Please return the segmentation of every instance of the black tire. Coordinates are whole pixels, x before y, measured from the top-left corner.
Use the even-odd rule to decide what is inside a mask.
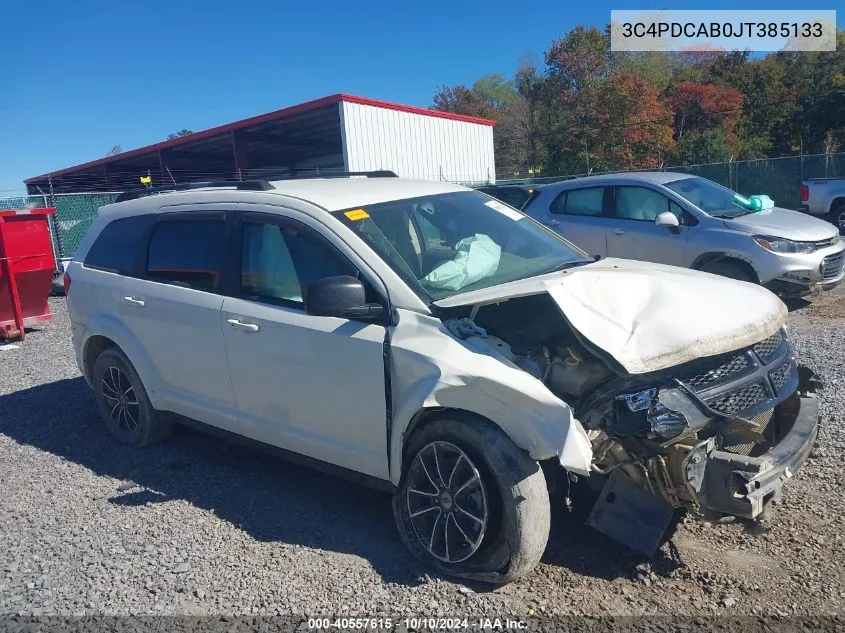
[[[840,235],[845,235],[845,204],[840,204],[830,212],[830,222],[838,228]]]
[[[539,464],[524,451],[515,446],[505,433],[491,423],[470,415],[450,414],[427,422],[411,436],[405,447],[402,478],[393,499],[394,515],[402,541],[417,559],[448,575],[478,581],[500,584],[508,583],[530,572],[538,563],[546,547],[550,525],[550,505],[546,480]],[[453,520],[453,542],[464,543],[457,553],[471,553],[465,559],[450,562],[432,553],[419,534],[411,516],[411,506],[416,496],[408,491],[412,480],[419,481],[417,456],[431,464],[431,447],[435,444],[446,447],[448,461],[448,445],[459,449],[475,469],[482,493],[454,493],[454,508],[442,506],[440,496],[428,502],[445,516],[444,541],[449,539],[449,518]],[[486,498],[487,526],[477,540],[480,544],[473,552],[466,534],[457,522],[460,498],[471,504],[473,496]],[[460,466],[444,464],[442,470],[450,472],[449,486],[453,477],[465,477],[473,470],[459,458]],[[478,527],[476,521],[462,519],[465,527]],[[476,533],[469,532],[470,540]]]
[[[95,361],[92,373],[92,380],[97,407],[110,434],[121,443],[137,447],[144,447],[166,439],[173,429],[173,422],[164,414],[154,409],[150,403],[145,389],[135,369],[122,351],[114,346],[103,351]]]
[[[734,262],[723,260],[718,260],[706,265],[703,269],[704,271],[713,274],[718,275],[732,279],[754,283],[756,282],[746,269]]]

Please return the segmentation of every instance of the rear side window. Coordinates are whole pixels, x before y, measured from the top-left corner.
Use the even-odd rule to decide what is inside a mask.
[[[604,187],[591,187],[593,188],[576,189],[570,190],[559,195],[553,202],[550,209],[554,213],[563,213],[569,215],[592,216],[596,217],[601,216],[603,211]]]
[[[106,225],[94,242],[87,254],[83,263],[85,267],[126,275],[132,274],[136,261],[143,250],[148,228],[153,220],[153,216],[145,215],[117,219]]]
[[[221,220],[170,220],[157,223],[150,239],[146,271],[148,278],[178,285],[205,290],[216,290],[220,288],[221,280],[221,271],[225,257],[225,222]]]

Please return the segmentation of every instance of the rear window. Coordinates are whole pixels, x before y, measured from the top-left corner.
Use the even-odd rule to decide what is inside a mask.
[[[522,209],[531,198],[533,192],[530,190],[513,187],[511,188],[482,188],[481,191],[496,198],[517,209]]]
[[[149,214],[112,220],[101,232],[92,245],[85,258],[83,264],[87,267],[125,275],[131,274],[138,257],[142,251],[148,228],[153,219]]]
[[[148,278],[178,285],[205,290],[216,290],[220,288],[222,266],[225,254],[225,222],[221,220],[201,220],[169,221],[157,223],[150,240],[146,271]]]

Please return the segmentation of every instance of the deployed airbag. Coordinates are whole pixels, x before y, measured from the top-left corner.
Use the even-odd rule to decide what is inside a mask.
[[[454,259],[438,266],[423,278],[423,282],[428,286],[440,289],[457,290],[490,276],[495,273],[498,267],[502,249],[488,236],[480,234],[462,239],[456,245],[456,255]]]

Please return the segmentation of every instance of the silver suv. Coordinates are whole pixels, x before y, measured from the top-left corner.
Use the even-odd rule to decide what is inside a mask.
[[[390,490],[398,533],[413,555],[451,575],[504,583],[530,571],[542,557],[550,527],[550,501],[565,504],[575,480],[605,491],[592,506],[589,524],[640,552],[652,554],[681,508],[696,507],[711,513],[757,518],[807,457],[817,434],[818,407],[809,373],[799,368],[785,328],[786,306],[767,289],[696,271],[627,260],[595,260],[522,213],[482,193],[451,184],[380,177],[207,184],[192,191],[157,192],[103,207],[66,271],[67,299],[78,365],[93,390],[106,429],[117,440],[140,448],[167,437],[175,422],[195,420]]]
[[[737,193],[704,178],[669,172],[632,172],[579,178],[563,182],[535,187],[536,195],[522,210],[567,238],[590,254],[655,262],[697,269],[737,279],[761,284],[783,296],[800,296],[815,288],[830,289],[844,279],[845,241],[840,240],[837,229],[829,223],[795,211],[777,208],[755,212],[739,207],[734,201]]]

